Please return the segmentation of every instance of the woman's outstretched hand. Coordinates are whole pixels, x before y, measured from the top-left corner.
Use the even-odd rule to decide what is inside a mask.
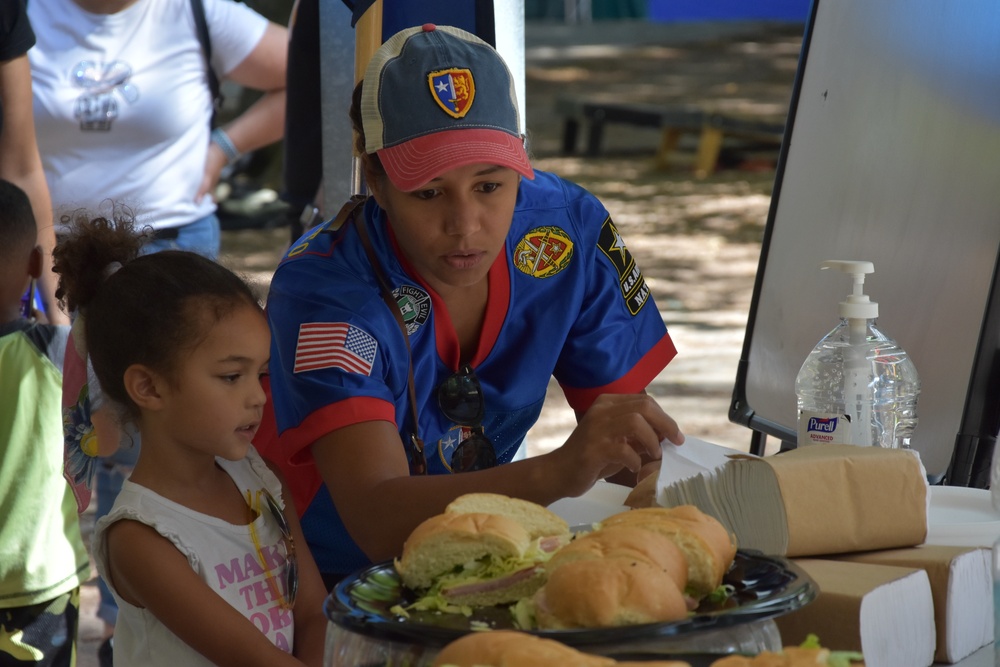
[[[611,395],[607,394],[599,397],[583,415],[576,428],[564,444],[550,454],[556,464],[556,473],[560,489],[566,497],[579,496],[591,488],[595,482],[625,470],[638,474],[644,465],[651,461],[659,459],[661,455],[660,442],[665,439],[675,444],[683,443],[684,437],[678,425],[659,405],[654,399],[644,394]]]

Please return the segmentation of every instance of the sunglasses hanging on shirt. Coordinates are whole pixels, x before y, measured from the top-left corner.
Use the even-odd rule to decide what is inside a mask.
[[[467,472],[495,467],[497,463],[495,447],[490,439],[485,435],[482,425],[482,421],[485,414],[485,401],[481,385],[471,365],[465,364],[455,373],[450,376],[439,386],[437,398],[440,409],[446,418],[461,426],[471,428],[471,433],[458,444],[451,458],[450,467],[453,472]]]

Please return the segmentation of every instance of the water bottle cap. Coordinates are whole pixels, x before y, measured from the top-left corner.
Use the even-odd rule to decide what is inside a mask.
[[[865,274],[874,273],[874,264],[869,261],[841,260],[827,260],[821,263],[821,270],[835,269],[853,276],[853,290],[844,301],[839,302],[839,311],[840,317],[848,319],[874,319],[878,317],[878,303],[871,301],[864,291]]]

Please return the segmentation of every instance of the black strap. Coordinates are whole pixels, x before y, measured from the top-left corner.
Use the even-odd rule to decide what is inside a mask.
[[[202,0],[190,0],[191,4],[198,38],[204,52],[207,65],[208,82],[213,102],[213,109],[212,126],[216,126],[216,117],[221,109],[223,101],[219,80],[215,73],[211,63],[212,48],[203,4]]]
[[[343,205],[331,224],[332,228],[338,229],[349,219],[353,219],[360,240],[376,278],[382,298],[392,313],[403,335],[406,344],[408,359],[408,394],[413,430],[410,437],[413,454],[410,460],[411,474],[423,475],[427,473],[427,465],[423,442],[419,435],[418,416],[416,401],[412,359],[408,333],[397,301],[392,295],[391,289],[372,246],[368,233],[366,221],[356,217],[357,211],[360,210],[367,198],[361,195],[356,195]]]
[[[496,32],[494,4],[493,0],[475,0],[475,26],[474,31],[476,35],[496,48]]]

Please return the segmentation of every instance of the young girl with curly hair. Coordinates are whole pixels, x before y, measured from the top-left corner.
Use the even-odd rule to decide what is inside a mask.
[[[71,312],[79,312],[87,351],[105,398],[121,409],[122,419],[133,420],[142,442],[138,460],[111,512],[97,522],[93,555],[119,606],[114,649],[116,665],[320,665],[326,626],[321,604],[326,591],[304,540],[293,505],[280,480],[251,446],[266,398],[259,380],[267,373],[270,336],[258,300],[244,281],[223,266],[189,251],[168,251],[140,256],[141,239],[129,221],[80,220],[56,252],[56,270],[60,275],[59,294]]]

